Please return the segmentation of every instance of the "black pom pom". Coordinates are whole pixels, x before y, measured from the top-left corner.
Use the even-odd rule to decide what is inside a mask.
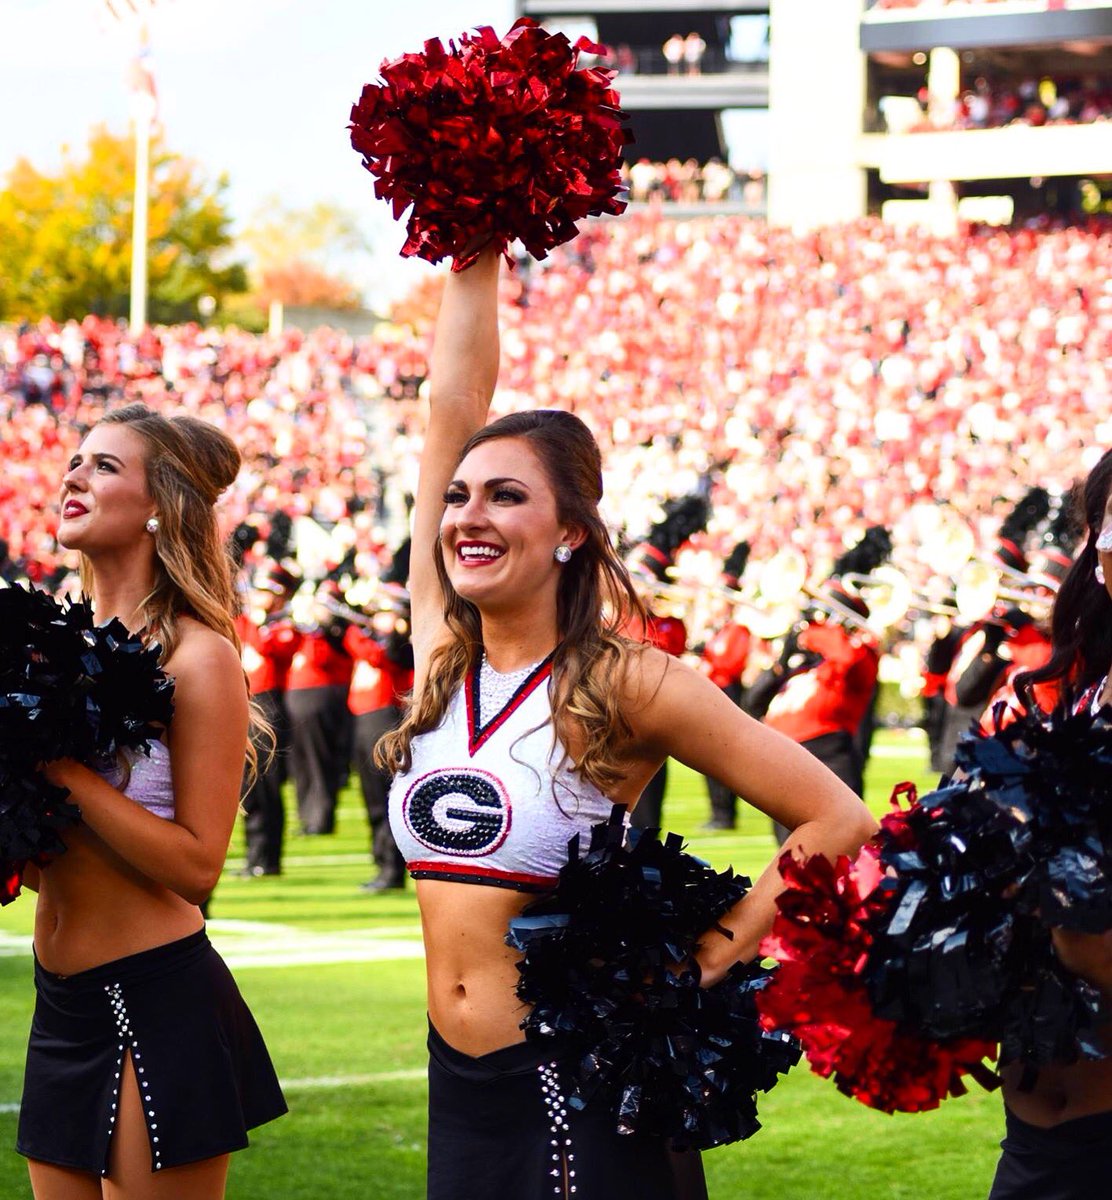
[[[990,735],[975,732],[958,743],[959,779],[883,820],[877,843],[888,877],[880,886],[894,895],[874,941],[864,973],[876,1013],[934,1039],[973,1036],[1001,1043],[1001,1062],[1016,1060],[1035,1065],[1106,1056],[1096,1032],[1112,1015],[1096,989],[1064,970],[1054,954],[1050,931],[1055,925],[1092,934],[1112,929],[1112,723],[1086,705],[1074,705],[1068,697],[1048,716],[1037,710],[1020,712]]]
[[[573,840],[556,890],[512,920],[508,943],[523,952],[517,995],[532,1008],[522,1027],[531,1039],[555,1038],[576,1051],[570,1104],[605,1104],[615,1115],[616,1129],[667,1138],[674,1148],[705,1148],[750,1136],[758,1127],[755,1092],[768,1090],[799,1057],[798,1045],[786,1035],[762,1031],[753,999],[769,973],[759,965],[736,967],[714,988],[701,989],[692,957],[702,937],[748,892],[749,880],[713,869],[682,850],[682,840],[674,834],[659,842],[654,831],[624,830],[622,806],[617,806],[609,822],[593,827],[589,851],[580,859],[578,838]]]
[[[114,620],[97,627],[87,602],[61,604],[36,589],[14,586],[0,591],[0,904],[17,896],[23,862],[43,863],[65,848],[58,829],[79,819],[79,810],[64,801],[67,793],[46,783],[39,770],[41,763],[71,757],[90,765],[99,765],[124,748],[146,751],[172,718],[172,683],[158,665],[159,652]]]

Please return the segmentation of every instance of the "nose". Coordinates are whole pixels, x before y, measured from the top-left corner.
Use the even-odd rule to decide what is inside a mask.
[[[62,482],[63,489],[70,491],[79,490],[85,486],[82,464],[79,464],[65,471]]]
[[[464,504],[457,508],[455,524],[461,529],[474,529],[485,524],[486,507],[482,495],[477,493],[472,493]]]

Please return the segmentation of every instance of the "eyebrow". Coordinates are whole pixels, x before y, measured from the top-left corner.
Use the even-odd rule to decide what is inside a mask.
[[[483,486],[489,489],[505,484],[510,483],[516,484],[529,490],[529,485],[522,481],[513,477],[497,477],[486,481]],[[455,479],[448,484],[448,487],[459,487],[466,488],[467,484],[463,480]]]

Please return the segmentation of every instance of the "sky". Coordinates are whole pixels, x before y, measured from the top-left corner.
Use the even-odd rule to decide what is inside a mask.
[[[373,193],[373,181],[350,146],[347,130],[350,109],[365,83],[376,80],[382,59],[420,48],[429,36],[452,37],[475,25],[490,24],[501,34],[513,23],[514,0],[157,0],[146,16],[166,146],[197,160],[210,178],[226,172],[230,179],[229,205],[240,225],[271,195],[298,209],[323,199],[358,213],[376,254],[355,271],[372,296],[384,291],[396,296],[415,280],[423,265],[396,258],[406,234]],[[138,44],[137,26],[114,21],[104,0],[0,0],[0,178],[22,156],[44,171],[58,167],[65,145],[80,151],[92,126],[102,122],[118,133],[128,129],[128,72]],[[128,0],[111,0],[111,7],[127,12]]]

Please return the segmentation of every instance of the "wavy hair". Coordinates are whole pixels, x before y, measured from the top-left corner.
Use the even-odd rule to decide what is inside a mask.
[[[187,415],[164,416],[137,402],[107,412],[97,424],[126,426],[144,441],[146,482],[155,507],[159,527],[155,536],[155,584],[139,606],[146,638],[160,645],[162,663],[169,661],[180,641],[179,619],[183,616],[191,617],[230,641],[238,652],[242,649],[235,625],[238,603],[234,587],[234,564],[220,535],[214,507],[221,493],[235,481],[242,459],[234,442],[214,425]],[[251,732],[265,746],[273,742],[273,732],[258,708],[249,698]],[[93,576],[91,562],[81,555],[82,588],[89,593]],[[246,751],[252,778],[257,768],[258,752],[250,737]]]
[[[1097,582],[1095,573],[1099,560],[1095,544],[1104,524],[1104,515],[1112,485],[1112,450],[1108,450],[1099,460],[1086,479],[1081,494],[1077,516],[1087,529],[1086,541],[1063,581],[1056,597],[1051,618],[1052,657],[1040,668],[1020,674],[1016,680],[1017,692],[1028,706],[1034,705],[1034,684],[1059,681],[1079,693],[1099,681],[1112,669],[1112,597],[1105,586]]]
[[[605,794],[624,779],[619,749],[632,730],[621,709],[620,689],[613,687],[638,647],[620,632],[632,620],[646,621],[646,613],[597,509],[602,495],[601,455],[592,433],[579,418],[559,410],[534,410],[505,416],[475,433],[463,448],[459,461],[480,444],[502,438],[521,438],[536,455],[553,490],[559,521],[579,526],[587,535],[568,563],[560,568],[557,602],[558,643],[554,653],[550,690],[555,734],[565,749],[574,744],[584,745],[573,769]],[[481,618],[477,607],[460,597],[450,583],[438,539],[432,547],[444,602],[444,618],[452,637],[434,650],[423,689],[412,702],[400,727],[380,739],[375,760],[386,769],[403,772],[412,764],[411,743],[414,736],[435,729],[443,719],[451,699],[482,652]]]

